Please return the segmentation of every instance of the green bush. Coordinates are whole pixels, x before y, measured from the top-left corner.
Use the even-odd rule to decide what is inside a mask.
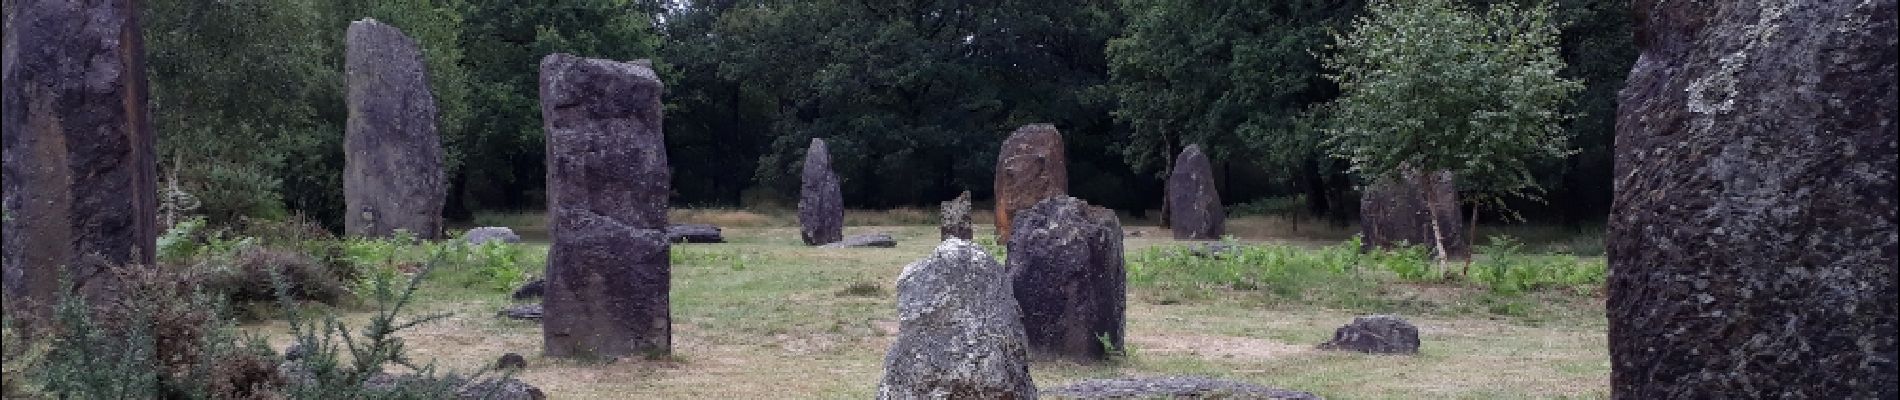
[[[1494,292],[1512,294],[1543,289],[1563,289],[1578,294],[1593,294],[1601,288],[1607,277],[1607,264],[1600,261],[1590,261],[1566,254],[1527,254],[1522,251],[1523,244],[1508,236],[1492,236],[1488,245],[1480,245],[1477,252],[1483,256],[1474,258],[1468,278]]]

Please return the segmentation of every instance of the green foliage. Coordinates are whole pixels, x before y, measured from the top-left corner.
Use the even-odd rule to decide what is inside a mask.
[[[540,270],[545,263],[545,251],[533,251],[522,245],[494,241],[474,246],[458,238],[444,241],[434,246],[436,251],[442,254],[446,263],[452,267],[444,274],[448,281],[465,287],[497,292],[508,292],[527,281],[531,271]]]
[[[1468,279],[1481,284],[1496,293],[1511,294],[1544,289],[1560,289],[1582,295],[1599,293],[1607,277],[1607,264],[1602,262],[1586,262],[1567,255],[1528,254],[1522,251],[1523,244],[1508,236],[1492,236],[1489,244],[1479,246],[1477,252],[1485,256],[1473,261]]]
[[[12,399],[19,398],[38,398],[47,396],[38,383],[41,378],[37,376],[49,350],[48,340],[28,337],[16,329],[14,320],[0,313],[0,356],[4,357],[0,362],[0,397]]]
[[[1557,53],[1558,30],[1549,6],[1520,8],[1506,1],[1477,12],[1455,0],[1381,1],[1371,5],[1369,15],[1356,19],[1351,33],[1337,36],[1333,54],[1324,60],[1343,93],[1328,109],[1331,118],[1326,132],[1335,156],[1348,161],[1353,171],[1370,181],[1398,178],[1407,171],[1451,171],[1463,188],[1477,191],[1467,199],[1485,199],[1495,195],[1528,195],[1539,188],[1529,169],[1533,162],[1570,156],[1562,124],[1571,96],[1582,84],[1561,74],[1565,64]]]
[[[1129,284],[1157,290],[1163,302],[1200,299],[1237,293],[1254,294],[1269,303],[1312,304],[1358,308],[1382,308],[1389,300],[1376,297],[1387,284],[1449,284],[1476,288],[1507,297],[1483,297],[1487,304],[1516,304],[1522,302],[1509,297],[1548,290],[1558,290],[1571,295],[1594,295],[1606,280],[1606,265],[1599,259],[1585,259],[1563,254],[1523,254],[1518,244],[1504,236],[1483,247],[1468,276],[1447,278],[1434,266],[1429,250],[1415,245],[1386,250],[1363,250],[1358,238],[1317,249],[1288,245],[1222,243],[1230,249],[1214,252],[1181,246],[1158,246],[1133,253],[1127,258]]]

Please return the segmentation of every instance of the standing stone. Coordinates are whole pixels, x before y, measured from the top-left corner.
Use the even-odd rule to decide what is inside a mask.
[[[1900,398],[1896,329],[1900,329],[1900,226],[1896,226],[1896,168],[1900,168],[1900,126],[1895,120],[1900,97],[1895,0],[1845,1],[1798,0],[1781,2],[1637,2],[1639,58],[1621,94],[1616,141],[1616,191],[1606,240],[1610,270],[1607,301],[1612,395],[1618,398]]]
[[[971,193],[965,190],[955,199],[941,203],[940,226],[940,240],[944,239],[957,238],[965,240],[972,240],[973,234],[971,211]]]
[[[1018,210],[1032,206],[1045,199],[1066,194],[1068,185],[1064,145],[1060,134],[1054,126],[1049,124],[1031,124],[1018,129],[1005,140],[999,152],[994,179],[995,204],[994,208],[997,237],[1001,240],[1008,240],[1013,223],[1012,216]]]
[[[1008,242],[1008,265],[1016,297],[1022,304],[1023,322],[1033,352],[1040,358],[1062,358],[1085,361],[1105,359],[1109,354],[1104,347],[1104,340],[1116,350],[1123,349],[1125,279],[1121,225],[1113,212],[1067,196],[1056,196],[1018,212],[1016,228]]]
[[[134,264],[152,264],[156,240],[156,173],[154,133],[150,121],[138,2],[130,0],[76,2],[44,0],[9,0],[10,14],[4,24],[3,67],[4,89],[0,89],[0,159],[0,192],[4,192],[3,252],[4,290],[9,315],[44,317],[55,299],[63,265],[83,292],[94,296],[112,293],[108,269]]]
[[[1445,247],[1450,259],[1469,259],[1471,252],[1464,223],[1460,215],[1457,194],[1452,174],[1442,171],[1425,178],[1411,173],[1405,180],[1384,180],[1367,186],[1361,198],[1361,224],[1363,245],[1367,248],[1392,248],[1402,243],[1424,247],[1436,255],[1431,212],[1420,188],[1429,185],[1442,200],[1438,206],[1440,227],[1446,238]]]
[[[930,257],[907,265],[897,280],[899,331],[884,361],[884,372],[877,399],[1036,399],[1036,390],[1029,372],[1025,333],[1006,270],[978,246],[962,239],[948,239],[938,246]]]
[[[798,215],[801,228],[801,238],[806,245],[822,245],[843,240],[843,219],[844,213],[839,179],[832,169],[827,146],[823,139],[813,138],[806,154],[801,177],[802,181]]]
[[[345,164],[343,179],[346,206],[345,225],[347,234],[368,237],[389,237],[400,229],[423,239],[440,238],[443,230],[442,211],[447,193],[442,164],[442,151],[436,125],[437,107],[429,85],[429,79],[418,43],[394,27],[369,18],[351,23],[347,30],[345,62],[348,117],[344,144]]]
[[[670,259],[666,229],[670,174],[662,131],[661,97],[664,86],[644,60],[628,63],[578,57],[559,53],[546,56],[540,64],[540,97],[547,137],[547,174],[551,245],[548,258],[543,327],[545,355],[552,357],[611,358],[630,355],[658,356],[670,353]]]
[[[1201,240],[1220,239],[1224,233],[1224,223],[1225,215],[1219,195],[1214,184],[1212,165],[1198,145],[1188,145],[1176,160],[1167,183],[1167,198],[1174,238],[1178,240]]]

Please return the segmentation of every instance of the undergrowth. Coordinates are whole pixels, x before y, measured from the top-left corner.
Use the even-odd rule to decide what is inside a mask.
[[[1538,303],[1519,299],[1527,295],[1591,296],[1599,293],[1606,276],[1606,266],[1600,258],[1583,258],[1567,254],[1530,254],[1522,251],[1523,245],[1508,237],[1498,236],[1488,245],[1480,246],[1466,274],[1443,274],[1427,250],[1421,247],[1364,250],[1358,238],[1319,248],[1277,244],[1240,244],[1229,240],[1216,245],[1158,246],[1133,253],[1127,258],[1129,284],[1154,291],[1156,303],[1170,303],[1240,295],[1274,304],[1320,305],[1354,309],[1383,310],[1417,300],[1392,298],[1394,285],[1449,287],[1477,306],[1477,311],[1508,315],[1530,315],[1526,305]],[[1463,271],[1463,266],[1453,263],[1452,271]]]

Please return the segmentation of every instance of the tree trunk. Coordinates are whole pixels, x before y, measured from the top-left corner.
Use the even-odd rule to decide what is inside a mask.
[[[1469,222],[1467,226],[1466,248],[1475,253],[1475,242],[1479,207],[1477,203],[1473,203],[1472,211]],[[1471,254],[1466,257],[1461,275],[1468,276],[1471,265],[1476,254]]]
[[[1440,222],[1439,201],[1434,185],[1435,180],[1432,172],[1422,172],[1414,171],[1414,182],[1420,190],[1424,200],[1431,226],[1436,253],[1435,259],[1442,275],[1449,272],[1448,258],[1449,254],[1443,228]]]

